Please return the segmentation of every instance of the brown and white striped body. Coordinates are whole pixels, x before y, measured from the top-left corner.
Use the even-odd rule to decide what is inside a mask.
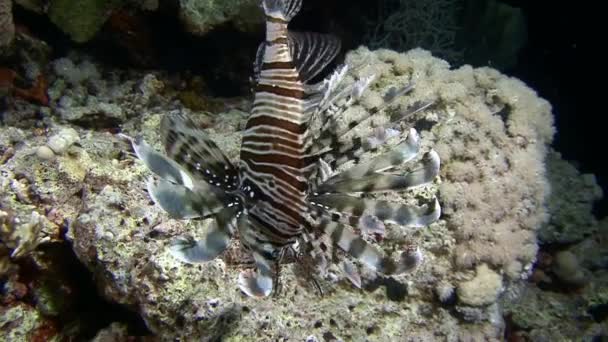
[[[293,243],[301,233],[307,206],[306,198],[307,194],[306,163],[307,117],[305,113],[304,85],[300,78],[289,49],[287,23],[284,19],[267,17],[267,36],[258,78],[253,108],[242,139],[240,161],[241,190],[247,197],[246,208],[252,231],[245,238],[245,243],[252,249],[261,242],[268,243],[277,248]]]

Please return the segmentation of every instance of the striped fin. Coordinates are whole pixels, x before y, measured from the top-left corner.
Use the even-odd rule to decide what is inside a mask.
[[[390,120],[391,123],[396,123],[404,119],[417,113],[425,110],[436,103],[433,101],[418,101],[404,111],[402,112],[397,112],[391,115]]]
[[[347,162],[352,161],[356,164],[358,164],[361,157],[367,152],[374,152],[378,150],[366,141],[359,137],[354,137],[350,140],[345,142],[340,142],[335,140],[324,149],[316,153],[319,159],[323,159],[328,164],[330,168],[335,169],[339,166]]]
[[[422,166],[417,169],[409,172],[405,175],[397,175],[378,173],[374,173],[370,175],[359,178],[350,178],[339,174],[323,183],[316,189],[316,193],[322,194],[331,193],[375,192],[379,191],[402,190],[430,183],[435,179],[439,172],[440,164],[440,160],[438,154],[432,150],[426,153],[421,162]]]
[[[362,234],[369,236],[375,236],[384,237],[386,233],[386,228],[383,222],[375,216],[366,214],[358,218],[356,225],[360,230]]]
[[[149,170],[157,175],[161,178],[172,183],[181,185],[192,190],[194,182],[190,175],[186,172],[174,161],[168,158],[155,150],[140,137],[134,139],[123,134],[122,137],[128,139],[131,143],[136,154],[139,159],[142,160]]]
[[[422,227],[427,226],[434,222],[440,217],[441,211],[439,203],[435,198],[433,205],[420,207],[403,205],[381,200],[376,200],[366,199],[344,195],[332,194],[334,195],[323,195],[310,197],[311,204],[320,206],[326,210],[333,210],[359,218],[365,215],[370,215],[376,217],[382,222],[395,223],[403,226],[416,227]]]
[[[290,21],[299,11],[301,7],[302,0],[263,0],[262,4],[265,14],[270,17],[274,19],[280,19],[286,21]]]
[[[267,296],[272,292],[274,281],[276,275],[275,258],[273,251],[277,250],[273,245],[265,241],[260,241],[261,237],[258,230],[253,227],[254,221],[250,214],[246,214],[241,216],[238,221],[238,227],[240,238],[244,244],[250,251],[254,259],[256,270],[244,270],[239,274],[238,283],[239,288],[247,295],[253,297],[263,297]],[[253,239],[258,243],[251,243]]]
[[[311,212],[315,214],[318,217],[325,217],[335,222],[358,228],[363,236],[371,237],[373,239],[378,238],[382,238],[385,236],[386,230],[384,223],[375,216],[368,214],[364,214],[361,216],[354,216],[349,213],[331,211],[331,207],[322,205],[317,203],[311,203]]]
[[[409,84],[400,89],[392,88],[384,95],[384,102],[379,106],[370,110],[367,116],[352,120],[345,125],[338,125],[338,119],[346,109],[359,99],[364,90],[370,85],[371,78],[357,81],[352,87],[344,90],[335,97],[343,99],[340,101],[331,100],[324,120],[320,132],[315,139],[315,144],[312,149],[312,153],[317,153],[329,156],[332,161],[332,166],[336,167],[350,160],[358,158],[361,154],[374,148],[375,146],[368,142],[366,137],[355,136],[344,142],[342,137],[363,122],[382,111],[396,98],[412,90],[414,85]],[[394,123],[404,118],[419,112],[429,107],[432,103],[428,102],[426,103],[417,103],[412,106],[402,113],[392,115],[390,119]],[[332,150],[328,150],[327,146],[331,146]],[[365,138],[366,143],[362,143]]]
[[[255,271],[251,269],[246,270],[240,272],[238,279],[238,285],[241,290],[246,294],[251,297],[265,297],[269,295],[272,291],[274,283],[272,275],[259,272],[259,270]]]
[[[323,98],[318,105],[317,112],[321,112],[326,114],[323,125],[326,126],[329,119],[335,119],[339,116],[354,103],[360,99],[363,93],[369,86],[374,79],[374,75],[357,80],[355,83],[345,87],[340,87],[348,69],[348,65],[344,65],[342,68],[338,68],[330,77],[323,81],[324,85],[324,91]]]
[[[397,98],[413,90],[413,84],[408,84],[399,89],[393,88],[389,89],[383,97],[383,103],[377,107],[370,109],[367,116],[362,117],[358,119],[352,120],[342,128],[337,125],[336,119],[356,101],[357,101],[370,84],[373,78],[366,78],[356,82],[350,91],[353,94],[345,98],[342,103],[336,103],[333,112],[334,112],[323,125],[321,137],[323,138],[330,137],[333,135],[340,137],[347,133],[369,118],[384,110],[387,107]]]
[[[401,254],[399,262],[395,262],[392,258],[386,256],[380,251],[360,237],[355,234],[350,228],[345,225],[323,218],[318,227],[327,234],[338,247],[348,253],[353,257],[359,260],[365,265],[373,269],[378,272],[386,275],[399,274],[409,271],[413,268],[410,255],[411,251],[407,250]]]
[[[307,32],[288,32],[288,43],[294,63],[298,71],[301,82],[307,82],[317,75],[336,57],[339,52],[341,47],[341,43],[339,39],[332,35]]]
[[[420,139],[418,134],[415,129],[411,128],[409,134],[405,141],[401,143],[388,152],[371,159],[370,161],[356,165],[341,173],[337,177],[344,179],[355,179],[371,175],[376,172],[382,172],[392,167],[400,165],[409,161],[417,156],[420,146]]]
[[[261,43],[260,43],[256,52],[256,56],[253,64],[254,84],[258,83],[260,79],[261,69],[262,67],[265,50],[266,43],[265,41]]]
[[[344,142],[341,137],[364,121],[380,112],[396,98],[410,91],[414,87],[409,84],[400,89],[392,88],[385,94],[383,104],[371,110],[367,116],[351,121],[345,125],[339,125],[338,121],[341,115],[354,103],[359,100],[362,94],[372,82],[373,77],[365,78],[360,80],[338,92],[336,83],[340,82],[342,72],[338,71],[327,80],[327,91],[320,103],[318,109],[321,113],[322,127],[315,137],[315,142],[310,153],[320,155],[329,162],[334,168],[346,162],[353,160],[357,161],[362,154],[377,147],[371,143],[367,137],[354,136]],[[398,116],[402,118],[420,111],[429,106],[417,105]]]
[[[216,216],[205,235],[202,239],[197,241],[189,237],[180,237],[170,243],[169,252],[177,259],[183,262],[190,263],[199,263],[209,261],[214,259],[228,247],[232,235],[235,230],[237,209],[235,206],[230,208],[226,208],[219,212]]]
[[[148,191],[154,202],[168,213],[172,218],[179,219],[203,218],[218,212],[226,206],[226,199],[211,187],[206,184],[196,184],[192,190],[180,184],[175,184],[163,179],[156,180],[150,178],[147,185]]]
[[[355,286],[360,289],[362,284],[361,277],[359,273],[359,271],[356,265],[349,260],[343,260],[340,264],[340,268],[346,276],[349,281]]]
[[[180,113],[173,113],[164,116],[161,122],[161,139],[165,147],[166,153],[169,158],[174,160],[184,168],[192,175],[205,181],[226,191],[230,191],[235,190],[238,186],[238,173],[236,169],[215,143],[207,137],[204,131],[197,127],[192,120]]]

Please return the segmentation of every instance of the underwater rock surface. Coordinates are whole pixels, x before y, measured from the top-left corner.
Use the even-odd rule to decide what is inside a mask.
[[[0,52],[9,45],[14,40],[15,29],[13,21],[12,12],[12,0],[0,0]]]
[[[600,200],[604,195],[593,174],[581,174],[574,165],[562,159],[560,154],[554,151],[548,155],[547,163],[548,175],[551,186],[551,195],[548,202],[549,209],[552,214],[550,220],[539,231],[539,239],[544,243],[573,243],[578,242],[593,234],[597,228],[597,220],[591,215],[594,202]],[[565,192],[569,196],[562,196]]]
[[[64,32],[69,35],[72,40],[79,43],[86,42],[95,36],[109,16],[112,10],[121,4],[122,0],[112,0],[108,1],[102,0],[54,0],[50,2],[47,13],[51,21]]]
[[[189,32],[200,35],[207,33],[215,27],[225,23],[229,21],[233,21],[236,28],[245,31],[251,30],[256,24],[261,24],[263,18],[258,9],[258,1],[252,0],[180,0],[180,17]]]
[[[200,265],[186,265],[171,257],[166,247],[174,237],[187,233],[199,238],[207,223],[174,221],[152,203],[145,190],[145,180],[150,176],[145,166],[126,154],[129,143],[94,123],[109,113],[112,127],[119,124],[126,135],[141,135],[158,150],[158,128],[161,115],[170,111],[182,111],[204,122],[210,136],[232,159],[238,156],[240,133],[247,115],[237,110],[213,116],[185,108],[172,97],[169,82],[161,75],[113,75],[114,80],[98,80],[99,76],[75,76],[57,68],[57,78],[51,86],[52,100],[59,105],[50,133],[36,135],[16,128],[1,127],[0,155],[13,154],[2,161],[2,208],[12,208],[28,219],[34,210],[46,220],[61,217],[67,225],[67,235],[79,259],[92,271],[105,297],[139,311],[150,330],[162,339],[211,340],[221,337],[228,341],[281,339],[394,340],[500,340],[504,329],[500,307],[496,302],[504,292],[527,276],[537,253],[536,231],[547,219],[546,199],[549,192],[544,161],[554,132],[550,105],[519,80],[508,77],[492,69],[465,66],[452,71],[445,62],[418,48],[407,53],[361,48],[346,55],[351,81],[375,73],[377,77],[360,104],[344,113],[352,118],[377,105],[388,89],[416,81],[416,88],[410,95],[399,98],[386,120],[399,120],[399,134],[405,136],[412,125],[420,132],[422,148],[435,148],[443,162],[441,177],[432,185],[404,193],[401,202],[424,197],[438,190],[444,213],[439,221],[415,232],[388,225],[384,241],[377,246],[388,252],[405,241],[419,246],[425,258],[415,273],[388,278],[362,273],[362,290],[337,275],[335,280],[320,282],[324,295],[320,297],[303,265],[287,264],[282,267],[279,294],[264,300],[248,298],[238,290],[239,250],[231,247],[222,258]],[[37,157],[36,151],[54,136],[72,127],[80,137],[51,159]],[[126,114],[116,119],[110,110],[94,110],[94,121],[72,120],[74,113],[87,117],[78,107],[97,108],[92,95],[101,94],[104,102],[119,105]],[[418,101],[434,101],[433,105],[420,113],[404,118],[400,115]],[[22,203],[17,190],[38,195],[34,203]],[[372,133],[379,122],[367,122],[357,129]],[[44,225],[39,236],[31,239],[36,244],[49,235]],[[477,282],[482,276],[492,280],[492,285]],[[21,179],[25,190],[11,185]]]

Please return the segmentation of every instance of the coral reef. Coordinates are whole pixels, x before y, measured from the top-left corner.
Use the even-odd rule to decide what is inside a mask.
[[[119,124],[138,114],[144,104],[152,100],[150,95],[162,89],[163,84],[155,84],[152,79],[141,80],[137,83],[131,80],[123,81],[117,77],[101,78],[102,71],[87,58],[74,58],[64,57],[51,62],[56,76],[49,87],[49,96],[53,104],[53,112],[61,118],[61,120],[88,127],[104,128],[108,129],[117,128]],[[133,103],[133,106],[122,106],[124,102]],[[125,98],[130,96],[138,98],[133,101]]]
[[[106,21],[112,9],[120,5],[123,0],[113,0],[109,1],[101,0],[52,0],[48,9],[48,15],[51,21],[64,32],[69,35],[71,39],[78,43],[82,43],[92,39]]]
[[[549,221],[539,229],[538,236],[542,243],[572,243],[581,241],[587,236],[591,235],[597,227],[597,223],[592,214],[592,209],[594,202],[600,200],[603,195],[602,190],[597,183],[594,174],[582,174],[570,163],[562,159],[559,153],[552,151],[549,155],[547,161],[547,174],[551,187],[551,194],[548,200],[548,208],[552,214]],[[568,193],[567,197],[562,195]]]
[[[495,303],[502,290],[502,277],[498,274],[490,269],[484,264],[477,267],[475,277],[469,280],[460,283],[457,290],[458,299],[462,303],[469,306],[482,306]]]
[[[257,7],[259,2],[253,0],[180,0],[180,16],[186,27],[190,32],[201,35],[211,30],[215,27],[230,21],[239,29],[245,31],[250,30],[257,25],[262,23],[263,18]]]
[[[376,17],[367,19],[364,43],[373,48],[388,48],[400,51],[406,51],[417,47],[429,50],[436,56],[444,59],[453,65],[461,65],[465,62],[474,66],[489,65],[500,70],[508,69],[516,63],[519,52],[523,47],[527,38],[527,28],[524,15],[520,9],[496,0],[382,0],[377,2]]]
[[[396,244],[407,241],[419,245],[425,257],[421,266],[412,275],[384,278],[361,272],[361,290],[354,287],[331,265],[336,279],[319,283],[325,295],[319,296],[304,265],[286,264],[281,273],[281,288],[277,296],[265,301],[249,299],[237,290],[238,248],[229,250],[222,258],[202,265],[185,265],[172,258],[166,248],[172,239],[188,231],[196,237],[204,231],[207,222],[175,222],[150,202],[143,188],[147,174],[145,167],[124,154],[129,144],[91,123],[73,126],[61,109],[74,113],[93,88],[99,100],[120,104],[123,110],[140,114],[123,116],[119,125],[129,135],[143,134],[145,139],[158,149],[157,129],[162,114],[175,110],[188,113],[204,123],[211,138],[234,158],[238,157],[239,133],[247,114],[235,110],[208,118],[204,113],[194,112],[175,102],[162,75],[112,74],[109,80],[91,73],[95,77],[80,77],[56,67],[50,93],[62,125],[53,124],[49,136],[31,136],[17,130],[6,144],[15,150],[2,169],[17,170],[29,176],[43,202],[51,204],[55,214],[68,222],[67,235],[79,259],[93,272],[105,297],[138,310],[149,328],[162,339],[182,338],[211,340],[221,336],[228,340],[289,338],[300,339],[386,340],[391,339],[496,339],[503,331],[501,311],[496,302],[503,290],[526,275],[536,255],[535,231],[546,218],[544,203],[547,190],[543,160],[553,132],[550,106],[520,82],[487,68],[450,70],[447,63],[420,49],[401,54],[388,50],[370,51],[364,48],[349,53],[345,61],[352,66],[349,81],[375,73],[378,77],[360,105],[344,114],[352,119],[380,103],[379,99],[389,88],[415,81],[417,85],[411,96],[398,100],[389,117],[362,124],[359,129],[372,134],[383,121],[397,121],[396,131],[384,132],[394,140],[412,125],[419,129],[425,149],[432,145],[440,154],[444,163],[440,182],[429,189],[418,189],[402,198],[423,198],[438,187],[445,211],[444,219],[424,229],[408,232],[389,226],[382,246],[389,251]],[[35,151],[71,126],[80,138],[75,143],[50,159],[38,159]],[[402,118],[402,114],[416,102],[431,100],[434,104],[418,114]],[[71,105],[64,97],[77,100],[78,106]],[[478,279],[492,279],[490,286]],[[83,63],[74,56],[72,65]],[[26,145],[15,145],[15,141],[27,141]],[[14,199],[6,207],[15,207]]]
[[[608,265],[608,220],[604,219],[600,222],[596,233],[570,248],[557,252],[538,285],[522,284],[514,286],[501,301],[508,317],[518,337],[534,341],[594,340],[598,338],[608,336],[608,322],[606,315],[606,305],[608,301],[608,273],[605,269]]]
[[[608,297],[606,290],[608,259],[608,218],[597,220],[592,213],[592,202],[602,196],[592,174],[583,175],[570,163],[562,159],[559,153],[552,151],[548,154],[547,173],[552,189],[547,205],[551,220],[538,231],[541,247],[537,262],[528,283],[514,284],[500,301],[504,308],[513,338],[535,341],[560,340],[593,340],[608,337],[608,323],[606,312]]]
[[[420,50],[413,50],[406,55],[410,61],[391,51],[382,51],[377,54],[392,63],[384,63],[382,71],[387,74],[398,73],[396,79],[410,77],[418,81],[417,91],[422,99],[432,99],[442,104],[442,109],[428,115],[420,125],[435,125],[425,140],[435,141],[433,145],[445,162],[442,168],[443,182],[440,187],[446,223],[456,244],[452,255],[455,266],[461,269],[470,269],[483,261],[495,268],[500,268],[512,279],[518,278],[533,262],[536,252],[535,230],[548,218],[544,204],[548,191],[543,160],[554,131],[549,103],[538,98],[535,93],[518,80],[505,77],[493,69],[485,68],[473,69],[467,66],[451,71],[445,62],[435,60],[435,65],[429,62],[430,56]],[[375,64],[373,59],[360,62]]]
[[[456,38],[459,27],[458,13],[460,13],[461,1],[455,0],[423,1],[399,0],[380,0],[378,4],[378,14],[376,19],[368,22],[369,29],[364,40],[370,48],[389,48],[400,51],[406,51],[410,49],[419,47],[429,50],[435,55],[454,63],[460,62],[464,54],[464,50],[456,45]]]
[[[112,342],[129,341],[129,336],[127,328],[124,324],[116,323],[112,323],[111,325],[101,330],[90,342]]]
[[[239,157],[240,134],[249,110],[248,98],[220,99],[209,96],[211,86],[196,77],[104,66],[89,56],[73,52],[48,64],[49,47],[23,30],[12,31],[11,4],[46,15],[76,42],[87,42],[107,23],[104,33],[121,42],[137,65],[155,64],[145,23],[137,21],[142,12],[163,10],[159,0],[70,1],[0,0],[0,54],[8,51],[12,63],[0,69],[0,253],[0,340],[61,340],[128,341],[147,332],[143,324],[160,340],[273,340],[434,341],[528,340],[532,341],[595,340],[608,336],[608,219],[594,218],[591,206],[603,195],[593,175],[583,174],[549,147],[554,133],[551,105],[520,81],[489,68],[454,68],[422,48],[403,53],[361,48],[345,55],[350,68],[347,83],[373,74],[377,76],[361,104],[346,112],[344,123],[377,106],[389,89],[415,82],[417,87],[388,111],[389,116],[365,122],[359,127],[375,146],[403,138],[412,125],[420,132],[424,150],[432,147],[441,155],[442,173],[434,184],[398,195],[390,200],[418,202],[438,191],[444,213],[440,221],[422,229],[407,231],[389,225],[376,237],[387,254],[409,242],[419,246],[424,259],[415,273],[394,277],[377,276],[362,268],[360,274],[344,275],[339,269],[353,265],[328,265],[329,279],[318,280],[308,265],[294,262],[283,265],[277,295],[266,300],[252,300],[238,291],[237,276],[244,261],[237,245],[219,259],[200,265],[185,265],[171,257],[166,247],[178,235],[202,236],[209,222],[175,222],[151,202],[144,186],[149,172],[129,154],[129,144],[114,133],[139,134],[159,150],[158,125],[165,113],[180,112],[191,116],[233,160]],[[468,53],[504,67],[515,60],[522,32],[520,11],[495,2],[468,1],[473,18],[480,12],[494,31],[463,27],[462,32],[478,31],[473,40],[486,42]],[[248,31],[261,21],[256,0],[179,0],[181,19],[192,33],[203,34],[226,22]],[[442,20],[443,37],[436,41],[439,50],[453,48],[455,19],[435,10],[418,19]],[[227,59],[211,72],[216,79],[243,78],[232,59]],[[430,102],[422,111],[407,116],[410,108]],[[97,289],[106,299],[121,306],[110,306],[95,296]],[[387,29],[403,30],[401,24],[389,20]],[[390,129],[379,129],[386,122],[394,122]],[[454,1],[436,1],[449,7]],[[115,8],[127,3],[124,12]]]
[[[48,321],[33,307],[23,304],[19,304],[11,307],[0,307],[0,334],[0,339],[4,341],[41,341],[58,342],[62,340],[57,334],[56,328]]]

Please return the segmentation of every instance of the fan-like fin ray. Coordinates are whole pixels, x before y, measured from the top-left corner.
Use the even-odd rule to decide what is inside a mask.
[[[180,184],[175,184],[163,179],[155,180],[154,178],[150,178],[147,185],[148,191],[154,202],[168,213],[172,218],[179,219],[205,218],[222,210],[226,205],[226,198],[205,183],[194,184],[194,191]]]
[[[182,167],[174,161],[155,150],[140,137],[134,139],[123,134],[122,136],[130,141],[135,153],[140,160],[142,160],[149,170],[161,178],[175,184],[179,184],[191,189],[192,189],[194,182],[190,175],[182,169]]]
[[[172,113],[164,116],[161,122],[161,140],[163,143],[168,157],[178,163],[192,175],[220,188],[226,191],[234,190],[238,185],[238,174],[236,169],[216,144],[208,138],[206,133],[201,129],[196,126],[192,120],[180,113]]]
[[[392,150],[376,157],[364,163],[361,163],[346,170],[338,175],[336,176],[342,179],[355,179],[371,175],[374,173],[383,171],[395,166],[400,165],[409,161],[416,157],[420,147],[420,139],[415,129],[411,129],[406,140],[398,145],[392,148]]]
[[[218,213],[202,239],[197,241],[189,237],[180,237],[173,241],[169,248],[170,253],[177,259],[183,262],[190,263],[199,263],[212,260],[224,251],[229,245],[232,235],[235,230],[237,207],[232,207],[224,209]]]
[[[376,217],[382,222],[395,223],[403,226],[416,227],[422,227],[427,226],[434,222],[440,217],[441,211],[439,203],[436,199],[433,204],[419,207],[399,204],[381,200],[365,199],[346,195],[334,194],[328,195],[312,196],[309,201],[315,205],[320,206],[326,210],[333,210],[343,214],[359,218],[365,215],[370,215]],[[352,218],[350,222],[355,222]]]
[[[280,19],[284,20],[288,22],[298,13],[301,7],[302,0],[263,0],[262,5],[264,9],[266,15],[276,19]]]
[[[379,250],[357,235],[347,226],[324,218],[319,224],[319,228],[324,231],[339,248],[348,253],[353,257],[372,269],[378,272],[386,275],[399,274],[408,271],[412,269],[411,265],[410,258],[404,256],[410,255],[409,251],[403,252],[398,262],[396,262],[390,257],[386,256]]]
[[[295,65],[299,73],[299,77],[302,82],[306,83],[317,75],[336,57],[339,52],[341,47],[341,43],[339,39],[332,35],[307,32],[289,32],[288,38],[291,55]]]
[[[440,162],[439,157],[435,151],[429,151],[423,158],[421,167],[409,172],[405,175],[399,175],[376,173],[359,178],[351,178],[338,174],[322,184],[316,189],[316,193],[323,194],[330,193],[376,192],[381,191],[402,190],[412,188],[432,182],[439,173]]]

